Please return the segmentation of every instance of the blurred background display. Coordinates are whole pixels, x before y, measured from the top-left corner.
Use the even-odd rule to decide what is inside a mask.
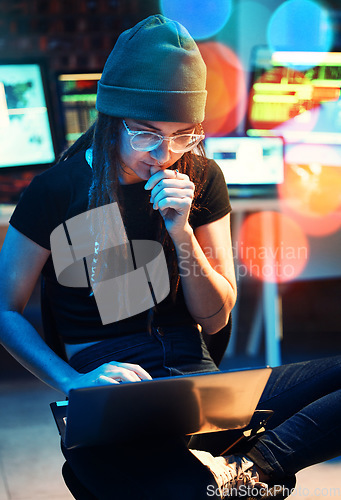
[[[55,155],[46,96],[47,88],[43,81],[42,70],[40,64],[26,64],[22,63],[6,64],[0,64],[0,152],[0,167],[10,167],[34,165],[45,165],[52,164],[55,160]]]
[[[95,120],[97,116],[96,106],[97,83],[101,76],[101,73],[81,73],[61,74],[58,75],[58,91],[60,99],[61,110],[64,120],[65,139],[68,147],[79,138],[81,134],[89,128]]]

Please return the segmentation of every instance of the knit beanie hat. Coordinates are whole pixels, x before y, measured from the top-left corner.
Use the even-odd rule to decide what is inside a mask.
[[[153,15],[140,22],[135,26],[120,35],[105,65],[98,87],[96,107],[98,111],[112,116],[155,121],[198,123],[203,122],[207,93],[205,89],[206,79],[206,67],[196,44],[185,28],[180,24],[161,15]]]

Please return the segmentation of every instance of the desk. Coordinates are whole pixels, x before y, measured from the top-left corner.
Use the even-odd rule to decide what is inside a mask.
[[[10,218],[15,208],[15,205],[0,204],[0,226],[4,226],[3,225],[7,226]]]
[[[261,295],[256,312],[253,319],[246,350],[248,355],[256,355],[259,346],[262,328],[262,324],[264,320],[265,340],[265,360],[266,364],[273,367],[281,364],[281,350],[280,346],[282,334],[282,324],[281,301],[277,283],[263,281]],[[308,260],[302,272],[291,280],[291,282],[298,281],[334,278],[341,276],[341,260],[340,256],[341,244],[341,211],[339,211],[340,221],[340,229],[327,236],[315,237],[307,235],[309,246],[309,253]],[[231,203],[233,210],[231,220],[233,248],[236,248],[241,226],[246,216],[251,213],[270,211],[281,212],[288,215],[287,204],[280,199],[271,199],[235,200],[231,199]],[[233,312],[233,324],[231,338],[226,354],[230,356],[235,355],[238,323],[239,307],[238,300]],[[270,222],[262,233],[266,235],[266,241],[273,240],[273,227]],[[243,286],[243,278],[236,272],[238,287]],[[241,264],[238,255],[235,255],[236,270]]]

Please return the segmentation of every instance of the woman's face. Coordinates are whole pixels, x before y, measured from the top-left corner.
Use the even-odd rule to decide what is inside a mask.
[[[126,184],[135,183],[143,180],[147,181],[151,176],[160,170],[164,170],[171,167],[184,153],[174,153],[169,148],[169,141],[164,141],[155,149],[151,151],[137,151],[132,148],[130,142],[130,137],[122,122],[120,137],[120,155],[122,163],[122,168],[120,178],[121,183]],[[129,119],[124,120],[131,131],[145,131],[154,132],[160,135],[168,137],[183,133],[194,133],[195,124],[191,123],[159,122]]]

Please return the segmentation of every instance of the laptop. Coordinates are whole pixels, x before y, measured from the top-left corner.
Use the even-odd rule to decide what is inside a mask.
[[[96,446],[111,443],[121,443],[134,440],[138,438],[161,435],[190,435],[246,427],[249,423],[271,372],[271,368],[261,368],[169,377],[137,382],[76,389],[70,391],[69,400],[51,403],[51,408],[64,445],[68,448],[87,446]]]
[[[230,198],[271,198],[277,196],[277,186],[283,182],[284,176],[284,145],[283,140],[279,137],[256,137],[237,136],[233,137],[210,137],[205,140],[205,147],[207,156],[213,159],[218,163],[224,175],[229,191]]]

